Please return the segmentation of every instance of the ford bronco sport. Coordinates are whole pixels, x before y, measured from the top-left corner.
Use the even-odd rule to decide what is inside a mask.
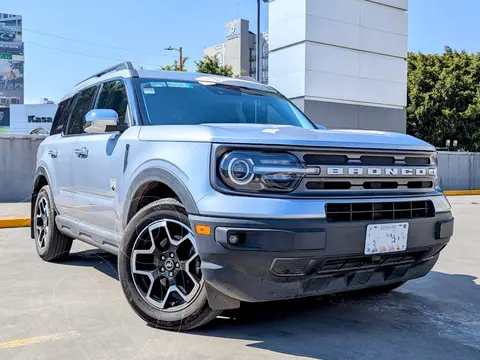
[[[435,150],[431,145],[407,135],[372,131],[334,131],[315,125],[297,108],[273,88],[253,81],[204,74],[143,70],[135,70],[129,62],[101,72],[75,86],[60,102],[50,134],[39,146],[32,200],[32,233],[39,256],[46,261],[59,261],[68,255],[74,238],[118,255],[119,280],[127,300],[138,315],[150,324],[162,328],[188,330],[209,322],[223,310],[238,308],[242,302],[258,302],[305,297],[356,290],[389,291],[412,279],[424,276],[431,270],[453,233],[453,220],[449,203],[437,186],[437,163]]]

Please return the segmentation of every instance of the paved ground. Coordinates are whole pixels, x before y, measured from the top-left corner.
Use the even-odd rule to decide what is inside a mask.
[[[251,306],[233,313],[231,318],[220,318],[206,328],[189,333],[167,332],[150,328],[133,313],[124,299],[116,275],[116,258],[77,243],[70,260],[63,264],[44,263],[38,259],[27,229],[0,229],[0,360],[31,359],[171,359],[280,359],[307,358],[331,360],[344,359],[387,359],[391,360],[416,359],[480,359],[480,197],[451,197],[456,218],[456,235],[432,273],[423,279],[412,281],[396,292],[386,295],[361,299],[335,297],[313,300]]]
[[[22,203],[5,203],[0,205],[0,219],[4,218],[23,217],[29,217],[30,215],[30,204],[29,202],[26,202]]]

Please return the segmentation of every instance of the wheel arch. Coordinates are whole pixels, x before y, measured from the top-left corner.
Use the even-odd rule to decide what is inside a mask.
[[[179,178],[169,171],[161,168],[149,168],[137,175],[132,182],[126,195],[122,220],[123,229],[125,228],[132,217],[138,210],[155,200],[154,198],[146,202],[142,202],[143,197],[152,192],[152,185],[157,187],[154,193],[159,194],[165,194],[165,197],[171,197],[178,198],[185,208],[188,214],[198,214],[198,209],[193,197],[187,187]]]

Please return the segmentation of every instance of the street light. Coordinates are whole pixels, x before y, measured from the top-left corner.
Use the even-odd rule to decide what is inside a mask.
[[[182,73],[183,69],[183,50],[181,46],[179,49],[171,47],[170,45],[167,49],[166,47],[165,50],[170,51],[179,51],[180,57],[180,59],[179,68]]]
[[[260,42],[261,36],[260,37],[261,16],[261,0],[257,0],[257,37],[256,62],[256,69],[257,67],[256,76],[256,81],[261,82],[260,70],[261,62],[260,54],[261,50]],[[263,0],[264,3],[268,3],[270,1],[268,0]]]

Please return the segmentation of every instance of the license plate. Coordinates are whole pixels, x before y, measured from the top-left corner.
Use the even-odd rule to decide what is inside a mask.
[[[364,253],[367,255],[397,252],[405,251],[407,247],[407,241],[409,225],[408,223],[391,223],[389,224],[385,224],[369,225],[367,226],[365,246]]]

